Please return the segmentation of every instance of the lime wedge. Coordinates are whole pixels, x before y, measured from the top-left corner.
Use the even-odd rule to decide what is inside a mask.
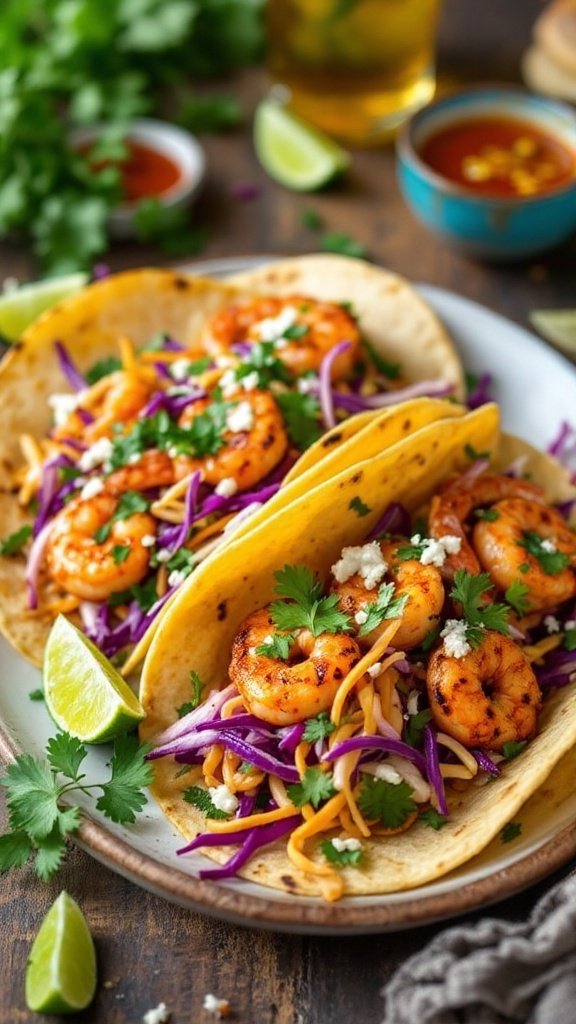
[[[59,727],[86,743],[103,743],[132,729],[144,716],[144,711],[125,680],[98,649],[65,616],[61,615],[56,620],[49,635],[44,658],[44,686],[46,705],[53,719]]]
[[[88,281],[88,274],[80,272],[65,276],[34,282],[0,294],[0,333],[6,341],[17,342],[26,328],[44,311],[59,301],[82,288]]]
[[[31,949],[26,970],[25,983],[26,1004],[30,1010],[42,1013],[72,1013],[86,1008],[93,999],[96,988],[96,958],[93,940],[85,918],[78,905],[66,891],[62,891],[53,904],[44,918]]]
[[[544,338],[554,343],[565,352],[573,357],[576,352],[576,309],[561,309],[559,310],[541,310],[530,312],[529,317],[531,322]]]
[[[320,188],[346,169],[349,163],[349,155],[335,142],[277,102],[267,99],[260,102],[255,112],[254,125],[254,143],[257,156],[265,170],[272,178],[288,188],[299,191],[310,191]]]

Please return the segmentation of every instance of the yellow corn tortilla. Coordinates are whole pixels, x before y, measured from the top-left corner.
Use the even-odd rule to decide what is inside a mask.
[[[5,538],[29,521],[29,514],[19,506],[12,485],[13,471],[23,462],[18,439],[24,432],[41,439],[52,425],[48,399],[51,394],[71,390],[61,370],[53,342],[61,340],[81,373],[98,360],[118,353],[117,340],[124,335],[139,347],[160,331],[169,333],[186,345],[194,345],[205,319],[224,306],[257,293],[249,284],[221,282],[171,270],[148,268],[113,275],[86,288],[48,310],[25,333],[20,343],[12,347],[0,366],[0,400],[3,412],[3,429],[0,438],[0,520]],[[280,507],[307,488],[351,463],[346,454],[347,445],[361,432],[367,458],[377,438],[378,444],[393,443],[408,429],[416,428],[442,415],[456,415],[463,411],[437,400],[421,399],[405,405],[415,412],[401,420],[391,409],[364,413],[350,418],[311,447],[288,475],[286,485],[301,477],[300,485],[293,493],[284,488],[274,499],[273,508]],[[396,314],[387,272],[344,258],[319,257],[324,272],[335,270],[334,297],[338,300],[345,264],[354,280],[354,304],[363,311],[361,280],[365,276],[368,301],[381,301],[373,281],[382,280],[382,324],[405,318],[407,332],[412,324],[415,331],[423,317],[427,325],[424,335],[416,334],[412,340],[413,348],[422,346],[419,379],[433,377],[445,353],[449,368],[447,375],[459,393],[462,375],[452,347],[434,315],[405,281],[399,289]],[[20,558],[0,558],[0,631],[29,660],[40,666],[51,621],[30,614],[27,604],[24,561]],[[396,351],[388,348],[387,332],[377,328],[372,336],[370,323],[362,325],[377,350],[392,362]],[[308,294],[322,298],[322,279],[307,272],[305,282]],[[156,627],[156,622],[141,646],[145,651]],[[249,519],[241,528],[243,535],[253,527]],[[253,524],[257,525],[267,514],[264,508]],[[305,265],[312,267],[311,257],[304,257]],[[429,344],[436,328],[436,345]],[[293,268],[298,259],[287,262]]]
[[[248,534],[212,556],[185,585],[159,627],[144,667],[140,696],[147,716],[141,727],[142,738],[150,741],[176,720],[176,708],[189,698],[190,670],[197,671],[208,691],[225,685],[232,640],[242,619],[274,598],[274,572],[286,563],[306,564],[325,576],[345,545],[361,543],[391,500],[400,502],[413,512],[432,496],[452,472],[464,470],[469,463],[464,447],[492,451],[495,468],[505,468],[521,454],[526,460],[525,467],[544,488],[548,501],[561,501],[576,495],[564,470],[550,458],[511,438],[499,438],[497,409],[490,405],[462,417],[435,421],[373,458],[362,460],[299,497]],[[344,869],[346,894],[354,895],[400,891],[435,880],[478,854],[537,790],[576,741],[576,687],[566,687],[546,702],[538,734],[521,756],[507,765],[503,775],[488,784],[473,783],[464,791],[449,794],[450,820],[438,833],[418,822],[402,835],[363,841],[363,864]],[[158,760],[153,794],[176,829],[188,840],[207,828],[203,814],[182,799],[187,777],[175,778],[178,769],[170,757]],[[299,894],[316,895],[321,891],[316,878],[294,871],[282,841],[258,853],[240,874],[262,884]],[[372,511],[362,520],[349,511],[350,500],[357,495]],[[231,849],[209,848],[205,855],[222,862],[229,858]]]

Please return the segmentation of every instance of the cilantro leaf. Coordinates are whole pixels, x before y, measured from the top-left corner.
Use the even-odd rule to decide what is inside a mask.
[[[392,600],[396,584],[392,582],[380,585],[376,601],[365,606],[364,610],[368,617],[364,623],[360,626],[359,635],[366,635],[386,620],[401,616],[408,599],[407,595]]]
[[[197,708],[200,704],[204,685],[198,674],[195,670],[190,670],[190,682],[193,695],[191,699],[181,705],[177,710],[178,717],[180,718]]]
[[[50,833],[58,817],[58,786],[48,764],[28,754],[22,754],[7,769],[1,784],[7,789],[6,802],[8,807],[10,824],[13,830],[23,830],[33,839],[43,838]]]
[[[363,517],[367,515],[371,512],[371,508],[362,501],[359,496],[355,496],[349,503],[349,509],[355,511],[359,517]]]
[[[527,598],[529,590],[528,586],[519,580],[514,580],[505,592],[505,600],[516,612],[520,616],[525,615],[529,607],[529,602]]]
[[[154,772],[152,764],[145,759],[152,746],[146,744],[140,745],[137,736],[126,735],[117,738],[114,744],[114,751],[110,762],[111,778],[107,783],[101,784],[102,794],[97,801],[96,807],[113,821],[120,823],[133,823],[137,814],[147,801],[146,795],[141,789],[152,781]]]
[[[34,848],[31,840],[26,831],[22,830],[16,830],[0,836],[0,873],[3,873],[13,868],[24,866],[31,856]]]
[[[279,359],[274,341],[262,341],[251,345],[248,354],[243,357],[240,365],[235,368],[235,378],[239,381],[255,372],[258,376],[259,388],[267,389],[272,382],[277,381],[289,385],[293,383],[293,375],[285,364]]]
[[[467,624],[466,638],[472,647],[478,647],[482,641],[486,629],[506,634],[510,633],[507,620],[509,609],[507,605],[499,603],[482,604],[482,596],[492,589],[491,581],[488,573],[473,575],[463,570],[457,570],[454,576],[454,585],[450,593],[451,599],[461,604],[464,618]]]
[[[367,338],[362,337],[362,345],[368,354],[371,361],[380,374],[390,380],[397,380],[400,376],[401,367],[399,363],[392,363],[384,358]]]
[[[60,732],[49,739],[46,748],[48,761],[53,771],[59,771],[69,779],[78,782],[80,767],[87,755],[86,749],[80,740],[65,732]]]
[[[433,808],[430,808],[420,814],[419,818],[425,825],[437,831],[444,827],[448,822],[448,818],[439,814],[437,810]]]
[[[110,519],[95,531],[94,538],[98,544],[104,543],[110,535],[114,523],[128,518],[135,514],[147,511],[149,507],[149,502],[143,495],[136,491],[126,491],[120,497],[116,509]]]
[[[428,709],[424,709],[414,714],[409,716],[405,728],[405,742],[415,748],[419,748],[421,745],[425,725],[432,719],[432,712]]]
[[[244,119],[243,110],[237,99],[232,96],[218,95],[220,96],[188,97],[184,101],[178,115],[178,121],[191,132],[195,134],[227,131],[240,125]]]
[[[294,323],[286,328],[282,334],[282,338],[290,340],[298,340],[309,334],[310,330],[308,325],[301,323]]]
[[[572,651],[576,649],[576,628],[565,628],[563,647],[568,651]]]
[[[115,565],[119,565],[123,563],[128,557],[132,549],[130,545],[114,545],[112,548],[112,555]]]
[[[338,595],[334,594],[327,597],[321,598],[322,585],[307,566],[295,566],[287,565],[275,573],[277,584],[276,591],[279,596],[291,599],[292,604],[285,601],[272,602],[270,610],[273,621],[279,629],[288,632],[302,628],[309,629],[315,637],[325,632],[335,633],[347,630],[350,626],[350,619],[338,610]]]
[[[320,403],[312,394],[302,394],[298,392],[278,393],[275,398],[284,419],[289,436],[294,445],[301,451],[305,450],[318,440],[323,435],[323,429],[320,422]]]
[[[324,235],[321,241],[321,247],[323,251],[334,253],[361,259],[367,257],[367,250],[365,246],[354,239],[346,233],[336,231]]]
[[[5,556],[12,556],[20,553],[25,543],[32,536],[32,526],[26,524],[5,539],[0,541],[0,555]]]
[[[121,369],[122,363],[119,357],[114,356],[110,356],[106,358],[98,361],[85,373],[88,384],[93,385],[101,379]]]
[[[355,865],[361,861],[363,854],[362,849],[355,849],[351,850],[347,849],[339,850],[335,847],[331,839],[326,839],[321,842],[320,847],[321,851],[329,862],[338,866]]]
[[[36,848],[35,871],[37,876],[44,881],[48,881],[61,865],[66,851],[66,845],[64,837],[60,829],[57,824],[49,834],[45,837],[36,841]]]
[[[441,630],[440,622],[438,625],[432,628],[427,632],[421,645],[421,650],[426,654],[431,648],[439,637]]]
[[[312,743],[324,739],[336,729],[336,725],[331,720],[327,712],[321,712],[316,717],[307,719],[303,735],[303,739],[307,742]]]
[[[503,744],[502,751],[503,756],[508,760],[512,760],[521,754],[527,745],[527,740],[521,741],[509,741]]]
[[[307,608],[321,597],[322,589],[321,583],[314,573],[307,566],[286,564],[283,568],[274,572],[274,577],[277,582],[275,589],[278,596],[291,599],[303,608]]]
[[[208,791],[198,786],[192,786],[184,791],[182,795],[184,800],[196,807],[208,818],[218,820],[228,819],[229,815],[225,812],[217,808],[213,803]]]
[[[471,443],[467,443],[464,448],[465,453],[470,460],[473,461],[483,460],[490,457],[490,451],[487,450],[480,452],[475,449]]]
[[[256,648],[256,654],[264,656],[269,658],[287,661],[290,655],[290,651],[295,638],[293,634],[273,634],[269,642],[265,642]]]
[[[317,767],[311,767],[306,770],[300,783],[287,785],[287,793],[293,804],[297,807],[301,807],[308,803],[317,809],[322,802],[329,799],[336,792],[331,775],[323,772]]]
[[[393,829],[401,826],[416,809],[412,788],[404,781],[397,784],[378,779],[372,776],[364,775],[361,789],[358,798],[358,805],[364,816],[370,820],[378,820],[387,828]]]
[[[512,841],[520,835],[522,831],[522,825],[519,823],[509,822],[502,830],[500,836],[502,843],[507,843]]]
[[[570,563],[569,556],[559,551],[547,551],[545,545],[547,539],[540,537],[535,531],[527,530],[523,532],[523,540],[517,541],[517,545],[528,551],[539,563],[543,571],[550,575],[556,575],[563,571]]]
[[[324,225],[324,221],[322,217],[316,209],[311,207],[306,207],[301,211],[300,220],[302,225],[309,230],[314,231],[318,231],[322,229]]]
[[[493,508],[483,509],[474,509],[474,514],[478,519],[491,522],[496,521],[501,517],[497,509]]]
[[[28,696],[31,701],[36,702],[40,702],[45,700],[45,695],[42,689],[39,688],[29,692]]]

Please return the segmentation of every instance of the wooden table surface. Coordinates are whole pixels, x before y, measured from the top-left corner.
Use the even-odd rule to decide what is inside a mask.
[[[381,989],[398,964],[418,950],[437,932],[438,926],[379,936],[340,938],[286,936],[233,926],[178,908],[122,879],[73,847],[63,869],[50,885],[38,883],[27,869],[2,879],[0,894],[0,1024],[39,1020],[25,1009],[23,979],[28,948],[44,913],[63,886],[81,902],[97,942],[100,984],[93,1007],[73,1020],[137,1024],[146,1010],[164,1000],[171,1012],[173,1024],[194,1024],[212,1019],[201,1007],[206,992],[230,999],[237,1024],[343,1024],[355,1020],[375,1024],[383,1019]],[[312,204],[325,220],[327,230],[348,232],[364,244],[375,261],[415,280],[442,286],[477,300],[525,325],[530,309],[575,304],[576,247],[574,240],[553,253],[522,264],[489,267],[464,258],[435,241],[406,211],[395,184],[393,149],[357,152],[346,184],[313,198],[290,193],[270,182],[255,163],[248,129],[225,136],[205,138],[210,170],[209,181],[195,213],[197,223],[206,226],[208,239],[202,259],[255,253],[296,254],[316,249],[318,237],[301,225],[301,211]],[[519,56],[529,40],[531,25],[543,4],[535,0],[446,0],[440,35],[440,72],[443,85],[469,81],[518,81]],[[26,251],[5,246],[0,251],[0,276],[33,277],[37,270]],[[157,251],[125,245],[113,249],[106,258],[113,268],[163,262]],[[221,87],[235,90],[249,112],[265,86],[261,74],[253,71]],[[510,916],[526,914],[546,884],[541,884],[493,911]],[[230,187],[239,181],[258,185],[262,191],[252,202],[235,199]]]

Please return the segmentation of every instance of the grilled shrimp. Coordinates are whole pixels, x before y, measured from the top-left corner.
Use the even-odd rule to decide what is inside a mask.
[[[498,588],[504,591],[515,581],[520,580],[526,587],[527,610],[545,610],[576,596],[576,535],[567,525],[559,513],[554,508],[521,498],[511,498],[497,503],[493,506],[494,519],[477,522],[473,532],[473,545],[482,565]],[[554,559],[550,559],[554,572],[548,566],[546,556],[558,552],[567,557],[556,560],[564,564],[554,568]]]
[[[253,613],[242,623],[233,643],[229,673],[231,681],[236,685],[249,711],[272,725],[283,726],[294,724],[330,709],[340,684],[360,658],[360,651],[355,641],[344,634],[325,634],[315,637],[305,628],[296,632],[287,661],[271,658],[256,652],[276,630],[268,608],[263,608]]]
[[[166,452],[156,449],[149,449],[142,454],[136,463],[130,463],[113,472],[106,480],[106,488],[112,495],[118,495],[127,491],[144,491],[151,488],[164,487],[169,487],[176,481],[173,459]]]
[[[394,645],[399,648],[410,649],[418,646],[433,627],[442,610],[444,599],[444,588],[440,571],[434,565],[423,565],[416,559],[401,560],[396,556],[402,542],[380,542],[381,553],[388,565],[385,580],[395,582],[394,599],[407,598],[401,617],[401,624],[394,638]],[[370,604],[376,602],[377,589],[367,589],[365,582],[359,574],[355,574],[343,583],[333,582],[330,589],[332,593],[339,594],[339,609],[358,623]],[[379,626],[359,638],[359,643],[368,647],[372,646],[387,626],[384,620]]]
[[[475,575],[481,571],[478,559],[468,539],[464,524],[475,508],[490,506],[501,500],[509,498],[522,498],[532,502],[543,503],[543,490],[538,486],[526,481],[491,473],[485,473],[468,483],[465,478],[459,478],[445,487],[441,493],[432,499],[429,517],[429,529],[431,537],[439,539],[448,535],[460,537],[461,541],[460,551],[447,557],[442,570],[443,575],[450,580],[459,568]]]
[[[113,521],[118,504],[117,498],[105,491],[89,499],[75,499],[55,517],[48,543],[46,558],[50,576],[63,590],[84,600],[101,601],[140,582],[147,573],[151,550],[142,544],[143,538],[155,534],[155,523],[151,514],[135,513],[122,520]],[[99,543],[94,536],[97,530],[108,524],[110,528],[106,539]],[[119,558],[119,549],[123,553]]]
[[[276,467],[287,451],[288,439],[280,411],[272,395],[265,391],[254,390],[245,394],[239,402],[230,402],[228,407],[227,424],[222,433],[222,443],[215,453],[196,458],[186,455],[176,456],[174,460],[176,479],[180,479],[200,469],[206,483],[216,485],[226,479],[232,479],[239,490],[245,491],[254,486]],[[184,410],[178,423],[182,427],[189,426],[209,408],[211,399],[207,398],[198,400]]]
[[[438,727],[470,748],[476,747],[500,751],[505,743],[527,739],[535,732],[537,717],[541,704],[540,688],[530,664],[522,650],[510,637],[488,630],[478,647],[462,657],[447,655],[443,644],[432,653],[427,670],[427,688],[433,716]]]
[[[351,315],[339,303],[323,302],[303,296],[294,295],[283,297],[265,296],[238,303],[219,311],[208,321],[201,339],[203,345],[208,353],[215,356],[228,353],[233,347],[263,341],[274,341],[278,358],[297,376],[309,371],[317,371],[323,359],[332,348],[345,340],[351,343],[349,349],[337,357],[332,369],[332,380],[350,375],[356,360],[360,337],[357,325]]]

